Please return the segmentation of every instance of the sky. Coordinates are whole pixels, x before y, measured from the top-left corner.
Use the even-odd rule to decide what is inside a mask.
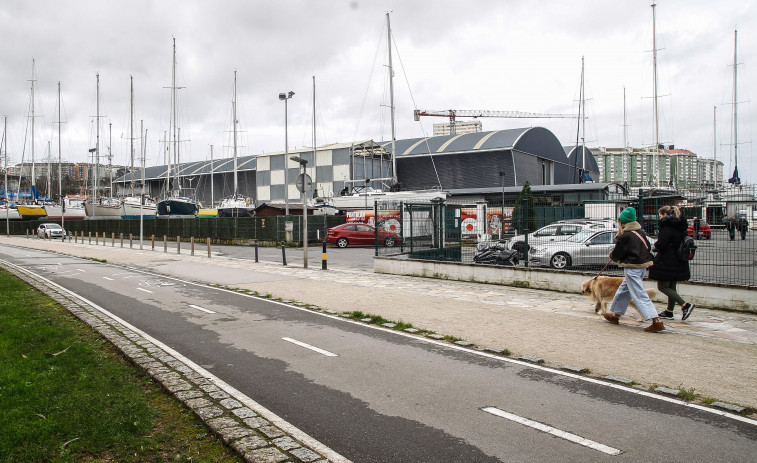
[[[52,158],[58,159],[58,127],[63,160],[85,162],[96,143],[97,73],[99,77],[101,163],[110,151],[113,164],[130,164],[130,76],[134,87],[134,137],[139,138],[141,123],[145,129],[146,165],[165,164],[162,138],[169,129],[173,38],[176,42],[177,106],[181,161],[202,160],[219,159],[231,156],[233,77],[237,71],[238,155],[283,152],[286,138],[290,150],[312,146],[314,76],[316,93],[316,145],[390,139],[386,12],[391,20],[396,138],[401,139],[432,135],[432,124],[448,121],[435,116],[413,120],[413,110],[485,110],[578,114],[583,58],[586,114],[585,140],[588,147],[650,146],[655,143],[651,0],[481,0],[471,1],[431,0],[217,0],[212,2],[196,0],[4,0],[0,6],[0,58],[0,115],[6,116],[9,164],[31,160],[30,110],[31,80],[35,87],[35,160],[47,160],[48,141]],[[738,0],[659,0],[656,10],[659,142],[725,162],[726,180],[733,170],[733,87],[734,31],[738,29],[738,165],[742,182],[757,183],[757,167],[753,145],[756,104],[749,101],[757,55],[757,3]],[[550,129],[564,145],[576,144],[578,117],[559,119],[480,118],[484,131],[540,126]],[[277,95],[291,91],[296,93],[286,104],[286,135],[284,102]],[[138,166],[141,142],[134,140]],[[60,119],[58,115],[58,81],[61,88]]]

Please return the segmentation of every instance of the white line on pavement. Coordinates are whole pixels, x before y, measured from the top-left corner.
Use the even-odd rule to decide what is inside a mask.
[[[622,451],[605,445],[559,429],[510,413],[504,411],[494,407],[486,407],[481,410],[494,415],[495,415],[541,431],[567,440],[613,456],[621,454]]]
[[[196,305],[189,304],[189,306],[198,310],[208,313],[213,314],[217,312],[212,311]]]
[[[77,271],[85,273],[85,270],[80,269],[76,269]]]
[[[138,290],[149,293],[152,293],[152,291],[145,289],[141,288],[137,287],[139,288],[135,288]]]
[[[337,357],[338,355],[328,351],[319,348],[291,338],[285,337],[281,339],[286,341],[300,346],[314,351],[330,357]]]
[[[102,277],[102,278],[110,281],[114,281],[114,279],[107,277]]]

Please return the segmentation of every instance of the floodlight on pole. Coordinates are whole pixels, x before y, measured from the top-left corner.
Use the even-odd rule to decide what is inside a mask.
[[[279,99],[284,101],[285,109],[285,158],[289,157],[288,156],[288,126],[287,101],[292,98],[295,93],[292,90],[287,93],[279,93]],[[285,162],[284,170],[285,204],[285,216],[289,215],[288,196],[288,181],[286,161]]]

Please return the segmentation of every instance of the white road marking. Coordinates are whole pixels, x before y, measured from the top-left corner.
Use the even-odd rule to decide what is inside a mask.
[[[481,410],[494,415],[495,415],[541,431],[567,440],[574,443],[614,456],[622,453],[622,451],[591,440],[582,437],[565,431],[560,430],[545,424],[541,423],[510,413],[504,411],[494,407],[486,407]]]
[[[152,291],[145,289],[137,287],[136,289],[144,292],[151,293],[152,293]]]
[[[85,270],[80,269],[76,269],[77,271],[85,273]]]
[[[199,306],[190,304],[189,306],[198,310],[208,313],[212,314],[217,313]]]
[[[328,351],[319,348],[291,338],[285,337],[281,339],[286,341],[314,351],[330,357],[337,357],[338,355]]]
[[[110,281],[114,281],[114,279],[107,277],[102,277],[102,278]]]

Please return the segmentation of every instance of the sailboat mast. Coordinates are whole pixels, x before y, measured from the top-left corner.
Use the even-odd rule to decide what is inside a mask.
[[[58,85],[58,162],[58,186],[59,204],[61,207],[61,227],[64,228],[65,202],[62,193],[62,160],[61,137],[61,126],[62,122],[61,117],[61,84],[59,80]]]
[[[173,38],[173,47],[172,70],[171,102],[171,122],[170,126],[172,133],[171,132],[175,169],[174,175],[178,186],[178,146],[176,120],[176,51],[175,38]]]
[[[135,154],[134,149],[134,98],[133,77],[134,76],[130,75],[130,149],[131,171],[130,169],[131,177],[131,196],[134,197],[134,158]]]
[[[100,136],[100,127],[99,98],[99,87],[100,89],[99,72],[96,76],[96,140],[94,166],[92,181],[92,218],[95,214],[95,206],[97,202],[97,182],[99,158]]]
[[[585,143],[585,123],[586,119],[585,112],[585,84],[584,75],[585,77],[584,68],[584,58],[582,55],[581,87],[581,110],[580,114],[581,120],[581,128],[582,132],[581,136],[582,144],[582,170],[585,174],[586,166]]]
[[[656,4],[652,3],[653,29],[653,83],[654,91],[653,95],[654,107],[655,135],[655,143],[653,167],[654,171],[653,177],[656,179],[656,186],[659,186],[659,134],[658,92],[657,54],[656,41]]]
[[[737,29],[734,32],[734,61],[733,68],[734,66],[733,77],[733,128],[734,150],[734,165],[737,170],[738,164],[738,158],[737,154],[738,150],[738,138],[737,109],[738,105],[737,92],[737,65],[738,67],[737,58]]]
[[[627,142],[628,134],[627,114],[626,105],[626,89],[627,88],[623,87],[623,142],[623,147],[626,148],[628,147],[628,140]]]
[[[34,86],[35,80],[35,60],[33,59],[32,75],[31,84],[31,160],[32,164],[31,169],[31,185],[36,188],[35,156],[35,106]]]
[[[312,133],[313,145],[313,166],[312,171],[314,176],[312,182],[317,191],[317,157],[316,150],[317,152],[316,143],[316,93],[315,76],[313,76],[313,129]]]
[[[211,194],[211,207],[213,207],[214,203],[214,179],[213,158],[213,145],[210,145],[210,172]]]
[[[108,156],[108,162],[109,184],[109,197],[113,198],[112,184],[113,186],[112,159],[112,123],[109,123],[109,133]]]
[[[237,160],[237,123],[238,123],[236,111],[236,102],[237,80],[237,72],[235,69],[234,74],[233,97],[232,103],[233,129],[233,148],[234,164],[233,179],[234,183],[233,198],[236,198],[238,193],[238,183]]]
[[[391,51],[392,47],[390,19],[389,12],[386,13],[387,25],[388,56],[389,78],[390,100],[391,132],[391,145],[392,151],[391,155],[392,165],[392,187],[398,183],[396,166],[395,143],[396,138],[394,95],[393,76],[392,55]]]
[[[52,141],[48,140],[47,145],[47,177],[46,182],[47,186],[46,191],[48,197],[51,198],[52,196],[52,185],[51,172],[52,168],[51,163],[51,142]]]
[[[4,184],[6,215],[6,236],[9,236],[9,223],[10,201],[8,189],[8,171],[7,148],[7,116],[4,116],[3,144],[4,146]]]
[[[713,179],[714,187],[717,188],[717,126],[717,106],[713,106],[713,171]]]

